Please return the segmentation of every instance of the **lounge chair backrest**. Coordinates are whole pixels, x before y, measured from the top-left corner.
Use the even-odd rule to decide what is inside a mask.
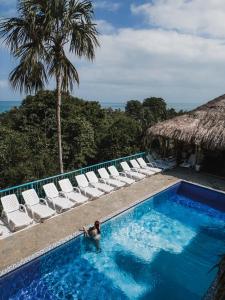
[[[141,157],[137,159],[138,163],[143,167],[146,167],[147,165],[143,158]]]
[[[78,184],[78,186],[83,187],[88,187],[89,183],[88,183],[87,179],[84,174],[79,175],[75,176],[76,180]]]
[[[128,164],[126,163],[128,162],[121,162],[121,167],[122,165],[123,170],[128,171],[130,171],[131,170]]]
[[[114,176],[119,176],[119,173],[115,166],[112,166],[108,167],[108,169],[111,175]]]
[[[40,201],[38,196],[35,190],[34,189],[31,189],[27,190],[23,192],[22,191],[22,195],[26,204],[31,206],[39,203]]]
[[[59,193],[54,183],[50,183],[45,185],[44,184],[43,188],[47,197],[52,198],[54,198],[59,196]]]
[[[98,179],[96,175],[93,171],[89,171],[91,172],[87,172],[86,175],[89,181],[89,182],[94,183],[98,183]]]
[[[109,179],[110,177],[106,169],[105,168],[102,168],[98,169],[98,172],[101,177],[101,178],[105,179]]]
[[[140,168],[140,166],[135,159],[131,159],[133,160],[130,160],[131,165],[135,168]]]
[[[73,187],[69,179],[67,178],[65,179],[63,179],[58,182],[62,191],[66,193],[72,192],[73,191]]]
[[[7,213],[9,213],[13,211],[19,210],[19,203],[16,195],[14,194],[10,194],[12,195],[8,195],[1,198],[1,202],[3,207],[3,210]]]

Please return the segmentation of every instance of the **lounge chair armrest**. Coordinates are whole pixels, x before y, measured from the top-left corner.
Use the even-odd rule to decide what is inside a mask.
[[[154,166],[153,163],[146,163],[147,166],[153,167]]]
[[[141,168],[138,168],[132,167],[131,170],[137,172],[139,172],[137,171]]]
[[[119,172],[119,175],[126,177],[127,177],[127,174],[124,172]]]
[[[19,206],[19,210],[22,211],[28,215],[27,208],[26,209],[25,205],[21,204]]]
[[[3,218],[6,218],[8,221],[7,213],[3,210],[1,214],[2,219]]]
[[[32,213],[32,205],[28,204],[25,205],[27,210],[30,210]]]
[[[85,187],[84,187],[82,191],[86,197],[87,194],[86,189]]]
[[[59,196],[64,196],[62,197],[68,198],[67,194],[65,192],[61,191],[59,192]]]
[[[52,201],[53,198],[46,196],[46,199],[49,207],[53,206],[53,209],[56,210],[56,207],[54,201]],[[50,204],[48,202],[49,200]]]
[[[107,184],[107,180],[102,178],[100,178],[99,181],[104,183]]]
[[[34,217],[34,213],[32,209],[32,206],[28,204],[26,204],[26,209],[28,213],[29,211],[30,216],[31,214],[32,220]]]
[[[8,225],[9,223],[9,219],[7,213],[3,210],[1,214],[1,216],[4,222],[6,221]]]
[[[40,203],[45,205],[48,206],[48,203],[47,203],[46,199],[42,198],[40,198]]]
[[[73,187],[74,191],[76,191],[81,194],[81,191],[79,187]]]

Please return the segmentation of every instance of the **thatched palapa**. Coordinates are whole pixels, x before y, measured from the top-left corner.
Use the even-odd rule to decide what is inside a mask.
[[[162,137],[167,139],[171,139],[182,142],[190,144],[200,145],[205,148],[211,150],[225,150],[225,95],[223,95],[185,114],[163,122],[158,123],[152,127],[147,130],[147,138],[151,139],[155,137]]]

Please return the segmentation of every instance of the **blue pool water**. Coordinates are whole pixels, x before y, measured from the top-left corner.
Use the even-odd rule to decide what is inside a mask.
[[[190,184],[182,182],[160,193],[120,215],[108,221],[102,225],[102,237],[99,251],[93,243],[81,236],[59,247],[19,269],[3,277],[0,281],[0,299],[30,299],[34,300],[57,299],[98,300],[107,299],[174,300],[194,300],[201,299],[214,279],[216,272],[212,267],[218,262],[219,256],[225,252],[225,195]]]

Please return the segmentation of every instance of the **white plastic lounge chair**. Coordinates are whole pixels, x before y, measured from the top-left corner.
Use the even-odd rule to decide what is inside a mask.
[[[17,197],[15,194],[10,194],[12,195],[8,195],[1,198],[1,201],[3,208],[2,216],[4,221],[6,222],[9,227],[9,229],[13,232],[18,230],[24,228],[33,223],[33,220],[29,217],[25,206],[21,204],[19,204]]]
[[[140,180],[145,178],[146,177],[145,175],[138,172],[137,171],[136,169],[130,168],[128,164],[126,163],[128,162],[122,162],[120,163],[123,170],[127,175],[128,176],[135,179],[136,180]]]
[[[87,172],[86,175],[88,179],[90,184],[94,187],[106,193],[109,193],[113,191],[114,189],[115,188],[105,183],[101,182],[100,181],[96,175],[93,171],[89,171],[91,172]]]
[[[58,213],[63,213],[61,212],[66,211],[75,206],[76,206],[76,203],[73,202],[68,199],[59,192],[56,187],[54,183],[51,183],[44,185],[43,188],[45,192],[49,205],[53,207]]]
[[[162,172],[162,169],[160,168],[152,167],[152,166],[150,163],[146,163],[145,160],[141,157],[139,158],[137,158],[137,160],[139,164],[142,168],[146,168],[147,169],[155,172],[156,173]]]
[[[141,168],[137,161],[135,159],[131,159],[133,160],[130,160],[130,163],[134,169],[135,169],[139,172],[147,176],[150,176],[155,174],[155,172],[150,170],[144,169],[146,168]]]
[[[104,182],[116,188],[120,188],[126,185],[126,183],[121,181],[117,179],[110,178],[110,176],[106,169],[105,168],[102,168],[98,169],[98,172],[102,180],[104,180]]]
[[[49,207],[47,202],[45,199],[41,198],[39,198],[35,190],[34,189],[30,189],[23,192],[22,193],[28,212],[36,222],[41,222],[51,217],[55,214],[55,211]]]
[[[77,203],[77,205],[79,205],[85,203],[87,200],[88,202],[88,197],[82,195],[80,189],[76,187],[73,187],[69,179],[68,178],[66,179],[60,180],[59,183],[60,186],[62,191],[66,197],[72,201]]]
[[[131,178],[128,178],[125,172],[118,172],[118,171],[115,166],[112,166],[108,167],[108,169],[113,179],[114,177],[117,180],[119,180],[127,184],[127,185],[131,185],[131,184],[135,183],[135,180]]]
[[[92,198],[97,198],[105,194],[101,191],[96,188],[95,188],[91,186],[90,185],[85,175],[83,174],[82,174],[80,175],[75,176],[76,180],[78,184],[78,186],[82,192],[84,192],[85,195],[87,195]]]
[[[174,168],[176,166],[176,162],[174,161],[166,161],[159,159],[155,160],[152,156],[153,155],[148,154],[146,157],[150,164],[151,164],[155,167],[157,167],[165,170],[168,169]]]

